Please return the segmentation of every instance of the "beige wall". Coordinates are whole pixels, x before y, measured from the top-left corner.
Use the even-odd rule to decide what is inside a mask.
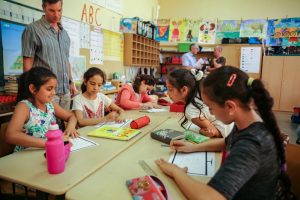
[[[151,20],[152,20],[152,16],[154,15],[156,8],[158,4],[158,0],[123,0],[123,16],[126,17],[133,17],[137,16],[146,21]]]
[[[202,18],[213,19],[217,18],[222,19],[247,19],[272,18],[297,17],[300,17],[300,11],[299,13],[300,4],[300,0],[233,0],[168,0],[158,0],[160,7],[160,13],[159,18],[163,19],[166,18],[170,18],[179,19],[184,18],[195,19]]]
[[[137,16],[144,20],[151,20],[158,4],[158,0],[123,0],[123,16],[126,17],[133,17]],[[79,18],[78,12],[75,11],[82,7],[83,4],[89,2],[86,0],[64,0],[63,13],[65,16],[75,18]],[[20,0],[14,0],[17,2],[31,6],[36,8],[41,9],[42,0],[32,0],[28,1]]]

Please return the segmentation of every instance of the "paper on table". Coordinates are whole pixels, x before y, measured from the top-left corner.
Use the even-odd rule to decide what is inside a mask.
[[[72,143],[71,152],[74,151],[80,150],[80,149],[89,147],[96,146],[99,144],[95,142],[81,136],[80,137],[72,139],[71,140]]]
[[[170,157],[169,162],[175,164],[180,167],[188,167],[188,174],[192,175],[201,176],[206,176],[211,177],[214,175],[215,171],[215,153],[209,152],[202,152],[188,153],[184,153],[176,152]]]
[[[151,109],[145,110],[141,110],[141,112],[155,113],[160,112],[168,112],[168,110],[164,108],[153,108]]]
[[[132,119],[128,119],[123,122],[119,123],[115,122],[110,122],[100,123],[96,125],[94,126],[96,127],[101,127],[105,125],[106,125],[119,128],[124,127],[125,127],[129,124],[131,123]]]

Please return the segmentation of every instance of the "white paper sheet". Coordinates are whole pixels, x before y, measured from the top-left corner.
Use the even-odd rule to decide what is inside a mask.
[[[176,152],[170,157],[169,162],[175,164],[180,167],[182,168],[184,167],[188,167],[188,174],[196,176],[205,176],[212,177],[215,173],[215,153],[209,152],[202,152],[188,153],[184,153]]]
[[[75,20],[64,17],[62,17],[62,23],[63,27],[67,32],[69,36],[71,41],[70,46],[69,55],[72,56],[79,56],[80,50],[80,22]]]
[[[71,152],[79,150],[84,148],[96,146],[99,144],[95,142],[81,136],[80,137],[72,139],[71,140],[72,143]]]
[[[100,127],[106,125],[119,128],[124,127],[125,127],[131,123],[132,119],[128,119],[123,122],[119,123],[115,122],[111,122],[101,123],[98,124],[94,127]]]
[[[102,30],[98,30],[96,31],[91,31],[90,36],[90,64],[103,64],[103,35]]]
[[[242,47],[241,50],[240,69],[247,73],[260,73],[261,57],[261,47]]]
[[[139,111],[142,112],[155,113],[160,112],[168,112],[168,110],[164,108],[151,108],[153,109],[143,110]]]

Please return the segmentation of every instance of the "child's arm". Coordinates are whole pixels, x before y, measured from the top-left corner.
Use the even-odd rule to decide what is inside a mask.
[[[78,121],[78,125],[81,127],[86,126],[90,126],[95,125],[101,123],[107,122],[108,120],[108,118],[107,117],[95,118],[84,118],[83,112],[79,110],[74,110],[75,115]]]
[[[124,115],[124,110],[115,104],[113,103],[111,103],[110,106],[109,106],[112,111],[116,111],[118,115],[116,119],[117,122],[121,122],[125,120]]]
[[[79,134],[76,129],[76,126],[77,122],[76,118],[72,112],[64,110],[64,109],[54,102],[52,102],[52,103],[54,107],[55,115],[59,118],[67,122],[68,122],[64,134],[68,136],[74,137],[78,137],[79,135]]]
[[[6,141],[11,144],[26,147],[31,147],[44,148],[45,146],[45,140],[28,135],[23,131],[23,127],[29,117],[29,109],[25,103],[20,102],[15,108],[14,113],[8,125],[6,133]]]
[[[121,94],[119,95],[121,95],[120,100],[120,106],[125,109],[137,109],[142,108],[143,104],[141,102],[133,101],[130,100],[131,92],[126,89],[127,90],[123,90]]]
[[[171,164],[162,159],[154,161],[157,165],[165,174],[174,179],[174,180],[180,189],[188,199],[203,200],[211,199],[218,200],[225,200],[226,198],[219,192],[215,189],[210,186],[195,180],[191,177],[186,174],[187,169],[186,167],[182,169],[177,166],[173,164]]]
[[[193,118],[191,121],[200,128],[200,134],[202,134],[208,137],[222,137],[222,136],[219,130],[208,120],[204,118],[201,119],[200,117],[198,118]]]
[[[196,144],[191,143],[186,141],[180,140],[172,140],[170,144],[170,148],[177,151],[182,152],[205,152],[203,151],[212,152],[220,152],[225,150],[226,148],[225,139],[223,138],[213,138],[202,143]]]
[[[161,106],[154,102],[152,98],[146,93],[142,95],[142,101],[144,104],[143,106],[147,108],[147,107],[152,108],[161,108]]]

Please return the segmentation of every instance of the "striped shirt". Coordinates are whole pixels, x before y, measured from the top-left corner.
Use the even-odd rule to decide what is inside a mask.
[[[24,31],[22,37],[22,56],[34,58],[33,67],[39,66],[48,68],[57,76],[58,84],[56,94],[64,94],[69,93],[69,72],[68,74],[69,57],[70,39],[66,31],[62,27],[60,23],[59,26],[60,30],[56,31],[46,20],[44,16],[39,20],[34,22],[28,25]]]

